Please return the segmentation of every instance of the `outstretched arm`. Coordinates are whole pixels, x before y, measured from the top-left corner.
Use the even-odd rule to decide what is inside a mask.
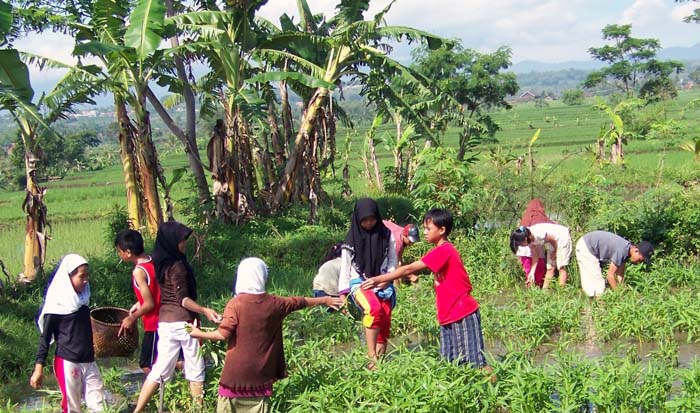
[[[337,310],[343,306],[346,301],[340,297],[325,296],[323,297],[304,297],[309,307],[323,305],[325,305],[333,309]]]
[[[367,279],[362,284],[362,289],[370,289],[375,287],[379,284],[392,281],[428,268],[426,264],[421,259],[407,265],[399,267],[392,272]]]

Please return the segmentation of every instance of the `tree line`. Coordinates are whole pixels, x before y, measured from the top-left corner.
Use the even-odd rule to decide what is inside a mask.
[[[354,121],[343,106],[343,87],[349,84],[360,86],[360,94],[376,112],[373,127],[390,121],[396,134],[379,139],[370,130],[364,138],[363,159],[371,182],[379,189],[386,187],[376,159],[376,146],[380,140],[390,147],[394,160],[390,181],[395,188],[406,187],[414,171],[416,156],[426,147],[439,147],[448,125],[459,126],[459,143],[453,156],[464,164],[474,159],[468,155],[481,143],[494,140],[498,127],[488,114],[492,108],[510,108],[505,98],[519,90],[515,75],[509,71],[512,51],[506,46],[488,54],[464,48],[459,42],[411,27],[387,25],[385,18],[395,3],[367,18],[370,0],[338,0],[332,16],[314,13],[305,0],[298,0],[298,22],[285,13],[275,22],[260,17],[257,12],[267,0],[187,1],[165,0],[28,0],[0,2],[0,109],[9,111],[17,126],[25,168],[26,196],[23,206],[27,217],[23,277],[32,281],[43,261],[47,220],[43,189],[36,170],[47,157],[42,145],[59,134],[53,124],[67,117],[79,104],[93,104],[96,94],[111,93],[117,126],[114,138],[118,142],[130,225],[154,234],[160,224],[174,215],[169,193],[179,176],[166,180],[153,137],[153,110],[185,149],[198,200],[212,219],[238,224],[252,216],[276,213],[292,203],[303,202],[309,207],[308,223],[316,222],[319,203],[324,196],[322,177],[335,174],[337,157],[343,151],[336,138],[338,123],[351,127]],[[12,42],[30,32],[57,31],[71,36],[77,64],[69,65],[15,49]],[[27,65],[68,70],[52,91],[35,97]],[[637,90],[636,75],[647,69],[644,79],[666,88],[667,66],[648,62],[644,69],[633,65],[634,81],[610,71],[594,79],[613,79]],[[416,43],[412,64],[405,65],[389,57],[393,41]],[[197,115],[214,123],[203,154],[197,144]],[[197,79],[191,67],[198,62],[210,70]],[[170,95],[164,98],[154,95],[153,84],[168,88]],[[174,118],[168,108],[184,106],[185,117]],[[292,94],[300,100],[299,116],[294,117]],[[347,149],[342,176],[347,187]],[[624,52],[619,58],[631,60]]]

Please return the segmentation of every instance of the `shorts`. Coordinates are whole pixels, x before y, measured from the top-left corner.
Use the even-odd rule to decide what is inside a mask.
[[[582,238],[577,241],[576,248],[576,257],[579,267],[582,290],[590,297],[599,296],[604,293],[606,286],[606,282],[602,275],[602,270],[598,258],[593,255],[588,248],[583,238]]]
[[[443,358],[450,362],[455,362],[460,365],[469,364],[476,369],[485,366],[486,362],[484,354],[484,344],[479,309],[475,312],[456,322],[444,325],[440,327],[440,353]]]
[[[158,336],[157,331],[145,331],[143,337],[140,355],[139,358],[139,367],[143,369],[148,368],[150,369],[155,362],[157,358],[158,351],[157,350]],[[178,357],[178,361],[184,360],[184,355],[181,349]]]
[[[139,358],[139,367],[144,368],[151,368],[157,357],[157,348],[158,336],[157,331],[145,331],[143,336],[141,350]]]
[[[373,290],[365,290],[361,288],[356,288],[352,293],[352,298],[356,306],[360,308],[363,313],[362,323],[365,328],[372,329],[378,329],[379,331],[377,339],[377,343],[385,344],[390,336],[392,305],[392,299],[381,300]]]
[[[180,351],[184,354],[184,375],[187,380],[191,382],[203,382],[205,377],[205,364],[203,359],[199,353],[200,346],[198,340],[192,337],[186,332],[184,320],[177,322],[159,322],[158,327],[158,338],[157,350],[158,356],[149,373],[147,379],[154,382],[169,381],[174,372]]]
[[[216,411],[216,413],[267,413],[270,409],[270,397],[255,397],[233,398],[229,398],[221,396],[218,396]]]

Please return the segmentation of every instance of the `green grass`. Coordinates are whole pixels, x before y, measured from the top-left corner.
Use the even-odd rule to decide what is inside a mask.
[[[625,169],[595,167],[583,148],[593,142],[604,117],[589,104],[573,107],[554,104],[544,109],[525,104],[493,115],[503,129],[496,135],[504,149],[521,156],[535,128],[543,128],[536,146],[537,173],[534,187],[564,219],[581,218],[574,238],[590,227],[617,225],[636,237],[644,235],[643,223],[654,217],[671,238],[661,243],[659,259],[649,273],[633,267],[628,272],[628,289],[606,294],[600,302],[592,302],[580,293],[575,259],[570,266],[570,285],[549,292],[522,290],[522,271],[507,247],[508,227],[469,234],[459,227],[452,239],[462,255],[482,310],[482,320],[490,361],[500,381],[489,385],[481,373],[439,361],[432,280],[426,276],[415,286],[402,288],[393,320],[394,349],[375,375],[364,370],[363,346],[358,340],[359,325],[347,318],[311,308],[289,317],[284,332],[290,377],[275,385],[274,411],[305,412],[312,409],[331,412],[350,411],[541,411],[574,412],[590,399],[606,412],[638,405],[647,411],[696,411],[700,397],[700,363],[676,366],[679,345],[695,346],[700,339],[700,308],[696,291],[700,281],[700,263],[693,235],[699,221],[693,214],[699,177],[691,154],[679,150],[676,141],[644,140],[628,142]],[[221,310],[229,298],[237,263],[245,256],[260,256],[270,265],[269,292],[286,295],[309,295],[315,269],[326,248],[344,236],[352,203],[338,198],[336,184],[324,183],[334,198],[320,209],[321,226],[305,226],[307,209],[296,206],[277,218],[255,219],[243,227],[213,225],[198,230],[206,239],[194,263],[202,302]],[[113,206],[125,204],[120,165],[99,171],[76,174],[48,184],[47,203],[52,237],[47,252],[50,265],[67,252],[84,254],[91,264],[92,304],[127,306],[133,301],[127,266],[119,264],[105,232]],[[39,308],[45,279],[0,296],[0,378],[5,384],[0,391],[0,405],[12,411],[23,396],[33,394],[26,384],[32,367],[38,333],[33,320]],[[21,271],[23,231],[22,192],[0,192],[0,257],[14,276]],[[485,150],[472,170],[488,190],[508,192],[507,181],[526,182],[508,172],[497,180]],[[679,141],[697,135],[700,121],[697,110],[680,119],[683,106],[700,95],[696,90],[669,104],[667,116],[678,119],[684,131]],[[411,199],[395,196],[380,200],[387,216],[402,217],[423,213],[412,209]],[[183,380],[168,388],[166,398],[169,411],[189,411],[188,392]],[[368,194],[359,157],[352,157],[352,188],[358,196]],[[596,332],[593,344],[611,346],[607,358],[589,358],[581,349],[591,344],[591,328]],[[182,153],[161,154],[166,173],[188,163]],[[218,366],[209,373],[207,407],[213,409]],[[420,243],[406,251],[405,261],[420,258],[430,247]],[[119,370],[105,370],[108,388],[120,389]],[[353,154],[359,154],[366,129],[354,131]],[[651,356],[628,343],[648,341],[656,347]],[[184,182],[175,186],[174,200],[192,195]],[[382,167],[393,163],[390,154],[382,147],[378,148]],[[443,142],[455,145],[456,130],[450,130]],[[528,195],[514,194],[515,201]],[[494,205],[507,210],[513,205]],[[346,132],[338,132],[339,143]],[[130,402],[136,394],[125,394]],[[387,125],[381,131],[394,131]]]

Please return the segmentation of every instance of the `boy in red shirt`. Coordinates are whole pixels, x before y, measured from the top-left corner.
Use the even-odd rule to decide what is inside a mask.
[[[155,270],[151,257],[145,254],[143,239],[140,233],[131,229],[126,229],[118,233],[115,240],[115,245],[119,258],[123,261],[132,263],[134,267],[132,271],[132,287],[138,301],[130,308],[130,315],[122,321],[118,335],[122,334],[124,330],[131,329],[138,318],[142,318],[144,333],[139,361],[139,365],[145,373],[149,373],[157,355],[157,348],[158,336],[157,332],[160,298],[160,290],[155,275]]]
[[[362,284],[362,288],[368,289],[373,288],[379,283],[388,282],[428,268],[434,273],[434,286],[436,294],[437,317],[440,325],[440,355],[451,362],[470,365],[477,368],[486,367],[486,361],[483,353],[484,348],[478,302],[471,296],[472,287],[467,273],[458,251],[448,240],[453,224],[452,214],[446,209],[435,208],[427,212],[423,220],[425,240],[436,246],[419,260],[407,265],[399,267],[392,272],[367,279]]]

